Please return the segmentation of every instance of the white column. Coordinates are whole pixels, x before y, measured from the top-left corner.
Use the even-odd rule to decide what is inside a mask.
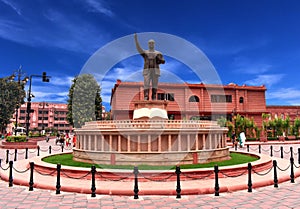
[[[187,150],[190,151],[190,134],[187,134]]]
[[[161,135],[159,135],[158,138],[158,152],[161,152]]]
[[[168,151],[172,151],[172,148],[171,150],[172,146],[171,140],[171,136],[169,133],[168,138]]]
[[[178,151],[181,151],[181,135],[179,133],[178,140]]]
[[[105,138],[104,140],[104,135],[101,135],[101,151],[105,151],[104,148],[104,144]]]
[[[92,150],[91,142],[92,140],[92,136],[90,135],[88,135],[88,150]]]
[[[141,151],[141,135],[138,135],[138,144],[137,151]]]
[[[98,145],[97,135],[94,135],[94,150],[97,151],[97,143]]]
[[[109,151],[112,151],[112,135],[109,135]]]
[[[202,140],[203,148],[205,151],[207,149],[206,140],[205,138],[207,137],[205,135],[207,134],[203,134],[202,136]]]
[[[128,135],[127,138],[127,152],[130,152],[131,151],[130,146],[130,135]]]
[[[152,135],[148,134],[148,152],[151,152],[151,136]]]
[[[121,135],[118,135],[118,152],[121,152]]]
[[[198,146],[199,147],[198,137],[198,133],[196,133],[195,137],[196,143],[195,141],[196,146],[195,144],[196,148],[195,150],[199,150]]]

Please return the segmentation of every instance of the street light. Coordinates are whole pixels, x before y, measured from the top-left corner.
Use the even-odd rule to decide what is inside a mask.
[[[29,76],[27,76],[22,79],[22,75],[23,76],[27,75],[22,71],[22,66],[20,66],[19,69],[14,72],[13,75],[9,76],[8,79],[12,81],[17,77],[18,85],[18,91],[20,90],[19,88],[24,85],[26,84],[29,78],[27,77]],[[16,112],[15,117],[16,115],[15,128],[15,135],[17,135],[18,119],[18,110],[20,106],[20,101],[19,103],[20,98],[18,98],[18,103],[16,107]]]
[[[26,121],[26,135],[28,138],[29,134],[30,118],[30,113],[32,112],[31,107],[31,98],[34,96],[31,94],[32,78],[34,77],[38,77],[42,78],[42,81],[45,82],[49,82],[50,75],[49,77],[48,75],[47,77],[46,72],[42,72],[44,73],[41,75],[30,75],[29,82],[29,87],[27,101],[27,109],[26,114],[27,112]]]

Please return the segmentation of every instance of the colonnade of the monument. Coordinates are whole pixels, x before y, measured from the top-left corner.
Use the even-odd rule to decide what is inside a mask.
[[[179,132],[175,134],[173,133],[163,132],[157,135],[158,130],[145,133],[136,131],[131,134],[125,134],[123,135],[119,133],[117,134],[112,132],[108,133],[102,132],[82,132],[77,134],[77,139],[76,148],[82,150],[112,152],[156,152],[193,151],[206,150],[217,149],[226,147],[226,137],[225,133],[201,133],[202,131],[198,133],[185,133]]]

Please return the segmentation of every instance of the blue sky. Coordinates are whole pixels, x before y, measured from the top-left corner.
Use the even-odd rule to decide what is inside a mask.
[[[87,61],[98,49],[115,40],[134,33],[155,32],[171,34],[182,38],[190,42],[203,51],[215,68],[223,84],[234,83],[241,85],[265,85],[267,89],[266,96],[268,105],[300,105],[299,69],[300,65],[300,2],[291,0],[192,0],[188,1],[170,0],[153,0],[149,1],[131,0],[106,1],[102,0],[0,0],[0,77],[10,76],[21,65],[24,72],[28,75],[37,74],[41,75],[44,70],[51,78],[50,83],[42,83],[39,78],[33,78],[32,91],[36,97],[31,101],[66,102],[69,88],[74,77],[79,74]],[[131,80],[137,70],[142,68],[142,59],[137,55],[126,59],[116,65],[103,75],[104,79],[100,82],[102,90],[102,97],[108,110],[111,90],[117,78],[124,80]],[[166,75],[170,69],[182,81],[196,83],[200,80],[181,62],[170,57],[166,57],[167,64],[162,67]],[[159,50],[159,44],[155,47]]]

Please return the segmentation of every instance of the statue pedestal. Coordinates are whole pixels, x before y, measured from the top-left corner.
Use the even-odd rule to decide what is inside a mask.
[[[167,110],[166,110],[168,102],[166,101],[156,100],[152,100],[154,101],[134,101],[134,105],[133,120],[150,120],[148,119],[157,120],[168,120]]]

